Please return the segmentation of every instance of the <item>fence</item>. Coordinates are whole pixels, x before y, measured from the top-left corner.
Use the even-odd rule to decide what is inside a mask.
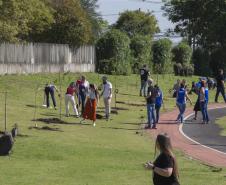
[[[48,72],[52,73],[61,71],[62,72],[70,71],[71,72],[95,72],[95,46],[82,46],[79,48],[71,48],[67,45],[59,44],[32,43],[24,44],[16,44],[2,43],[0,46],[0,74],[12,74],[19,73],[17,74],[26,73],[48,73]]]

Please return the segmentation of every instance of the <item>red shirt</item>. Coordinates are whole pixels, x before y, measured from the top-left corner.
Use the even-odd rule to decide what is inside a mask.
[[[76,91],[76,89],[70,86],[67,88],[67,90],[66,94],[69,94],[73,96],[73,95]]]

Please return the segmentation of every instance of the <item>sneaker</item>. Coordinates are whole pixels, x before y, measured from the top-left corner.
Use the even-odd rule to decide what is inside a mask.
[[[93,126],[94,128],[96,125],[94,121]]]
[[[157,129],[157,127],[156,126],[152,126],[152,129]]]
[[[151,129],[151,126],[148,125],[147,127],[146,125],[144,129]]]
[[[84,123],[85,119],[82,119],[80,122],[80,124]]]
[[[75,115],[76,119],[77,118],[81,117],[79,115]]]

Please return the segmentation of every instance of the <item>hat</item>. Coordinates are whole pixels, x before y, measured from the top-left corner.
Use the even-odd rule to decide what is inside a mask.
[[[107,76],[102,76],[102,80],[107,80]]]

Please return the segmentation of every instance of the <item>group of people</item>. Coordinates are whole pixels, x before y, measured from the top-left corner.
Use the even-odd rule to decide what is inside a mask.
[[[140,92],[140,96],[144,96],[146,100],[147,108],[147,124],[146,128],[156,129],[157,128],[156,124],[158,123],[159,119],[160,110],[163,104],[163,93],[158,84],[154,84],[153,80],[150,78],[150,74],[145,64],[140,70],[141,84]],[[208,81],[204,78],[200,78],[198,82],[193,84],[193,92],[197,95],[197,99],[194,107],[195,115],[195,120],[197,119],[197,115],[198,111],[202,111],[202,123],[205,124],[209,123],[208,107],[209,97],[209,91],[208,87],[209,87]],[[176,106],[178,107],[179,113],[176,120],[179,124],[184,122],[184,114],[186,110],[186,104],[188,100],[192,106],[192,102],[188,95],[189,94],[189,90],[185,80],[180,80],[178,79],[173,88],[173,97],[176,98]],[[222,70],[220,70],[219,75],[217,79],[217,85],[216,102],[220,91],[224,95],[222,84],[225,84],[221,81],[222,79]],[[225,101],[226,101],[226,97],[223,96]]]
[[[104,96],[103,97],[104,104],[105,108],[105,117],[108,121],[110,117],[111,108],[110,103],[111,105],[112,93],[112,85],[108,80],[106,76],[102,76],[102,91],[100,95],[95,84],[90,84],[87,80],[85,76],[81,76],[76,82],[71,82],[67,88],[66,91],[65,96],[65,100],[66,116],[69,117],[70,113],[69,109],[70,105],[71,104],[74,114],[77,118],[82,117],[81,123],[85,121],[84,120],[88,119],[93,121],[93,126],[95,126],[96,116],[96,111],[97,107],[100,97]],[[45,85],[44,92],[44,105],[48,108],[50,108],[50,103],[49,96],[51,96],[54,108],[57,109],[56,105],[55,92],[56,91],[61,98],[61,95],[59,91],[56,86],[52,83],[48,83]],[[77,103],[76,101],[77,98]]]

